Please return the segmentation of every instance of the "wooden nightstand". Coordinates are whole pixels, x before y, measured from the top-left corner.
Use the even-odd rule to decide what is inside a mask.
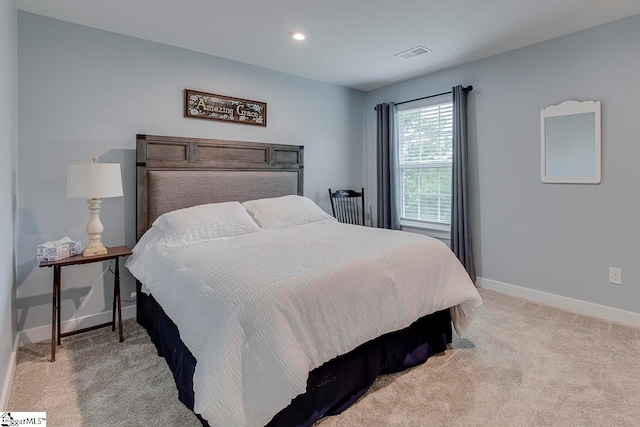
[[[57,345],[61,345],[61,338],[72,335],[93,330],[111,325],[113,331],[115,331],[116,317],[116,306],[118,315],[119,340],[123,343],[124,339],[122,326],[119,267],[119,258],[123,256],[127,256],[132,254],[131,249],[126,246],[109,247],[107,254],[88,257],[83,257],[83,255],[79,255],[59,260],[60,261],[40,262],[40,267],[54,267],[53,282],[53,303],[52,318],[51,353],[51,362],[55,361],[56,336],[57,338]],[[60,326],[60,299],[61,267],[65,266],[85,264],[99,262],[115,259],[114,286],[112,321],[94,326],[81,329],[65,333],[61,333]]]

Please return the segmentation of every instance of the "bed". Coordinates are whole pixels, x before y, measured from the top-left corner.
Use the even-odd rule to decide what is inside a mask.
[[[482,302],[461,265],[441,242],[420,235],[339,224],[303,196],[303,146],[137,135],[137,245],[128,267],[139,280],[137,316],[173,372],[181,401],[196,413],[205,426],[309,426],[323,416],[341,412],[363,395],[380,373],[399,371],[423,362],[431,355],[444,351],[452,336],[452,319],[458,332],[470,324],[474,309]],[[228,227],[234,236],[204,240],[199,232],[217,227],[210,223],[220,209],[248,216]],[[303,212],[281,222],[282,212]],[[180,217],[179,227],[173,230],[170,219]],[[286,199],[287,210],[280,208]]]

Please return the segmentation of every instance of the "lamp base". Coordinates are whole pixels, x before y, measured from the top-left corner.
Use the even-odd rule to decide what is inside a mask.
[[[103,226],[100,220],[99,216],[101,201],[99,198],[92,198],[88,200],[88,208],[90,212],[90,219],[86,227],[86,230],[89,236],[89,242],[83,252],[83,257],[89,257],[93,256],[104,255],[108,253],[107,249],[103,244],[101,239],[103,230]]]
[[[106,247],[102,246],[103,247],[91,248],[86,248],[82,253],[84,258],[85,257],[89,257],[101,255],[104,255],[108,253],[108,251]]]

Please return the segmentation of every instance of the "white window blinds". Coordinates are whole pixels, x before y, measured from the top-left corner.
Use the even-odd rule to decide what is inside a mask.
[[[451,216],[452,142],[452,108],[451,95],[444,96],[410,104],[398,111],[398,131],[399,177],[401,204],[401,219],[428,223],[449,225]]]

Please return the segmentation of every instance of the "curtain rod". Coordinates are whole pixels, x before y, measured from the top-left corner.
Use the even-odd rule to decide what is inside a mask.
[[[445,92],[437,94],[427,96],[401,102],[395,103],[395,105],[399,105],[407,103],[425,99],[436,97],[452,93],[452,91],[447,91],[449,92]],[[470,85],[462,89],[466,92],[470,92],[473,90],[473,86]]]

